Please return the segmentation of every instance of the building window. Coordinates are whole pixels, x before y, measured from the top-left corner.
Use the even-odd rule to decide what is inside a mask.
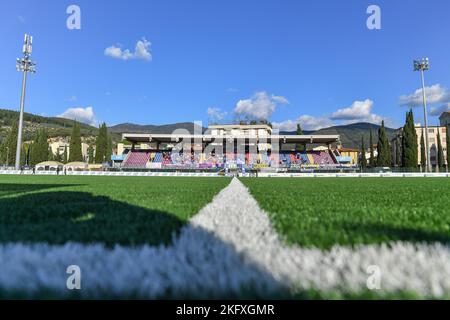
[[[428,129],[428,133],[434,133],[434,129]]]

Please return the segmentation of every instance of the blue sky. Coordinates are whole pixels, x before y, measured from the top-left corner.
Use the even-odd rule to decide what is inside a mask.
[[[433,114],[450,107],[450,18],[450,2],[446,0],[421,1],[417,0],[379,1],[350,0],[308,1],[267,0],[117,1],[65,1],[61,0],[25,1],[1,1],[0,8],[0,108],[19,109],[21,75],[15,70],[15,60],[20,54],[24,32],[34,36],[33,59],[37,61],[38,73],[29,78],[25,111],[38,114],[75,116],[88,122],[105,121],[110,125],[126,122],[145,124],[160,124],[194,120],[230,122],[237,118],[267,118],[285,129],[292,129],[298,121],[307,129],[350,122],[386,120],[391,126],[401,126],[408,105],[420,105],[420,100],[415,92],[420,87],[420,75],[412,71],[413,58],[429,56],[432,69],[425,74]],[[81,8],[81,30],[68,30],[66,8],[73,3]],[[369,30],[366,25],[367,9],[373,3],[381,8],[381,30]],[[416,122],[421,121],[422,109],[416,108]],[[431,116],[431,123],[436,124],[438,118]]]

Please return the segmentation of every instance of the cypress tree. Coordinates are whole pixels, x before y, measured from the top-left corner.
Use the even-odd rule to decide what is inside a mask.
[[[26,165],[30,166],[31,165],[30,163],[31,149],[32,145],[30,142],[28,145],[27,143],[26,154]]]
[[[437,138],[438,142],[437,153],[437,164],[438,168],[443,168],[445,163],[444,160],[444,156],[443,149],[440,136],[440,131],[438,127],[438,133]]]
[[[81,137],[80,128],[79,124],[75,121],[74,120],[74,125],[73,127],[69,145],[69,151],[70,149],[69,157],[68,161],[71,162],[79,161],[83,161],[81,143]]]
[[[415,126],[414,118],[412,108],[410,111],[410,128],[412,139],[412,151],[413,155],[414,155],[412,160],[414,161],[414,168],[417,168],[418,162],[418,147],[419,149],[418,142],[418,138]]]
[[[51,160],[53,159],[49,159],[49,146],[47,140],[48,140],[48,136],[46,131],[44,130],[46,129],[42,129],[40,134],[39,136],[40,138],[38,142],[39,152],[39,158],[40,156],[39,162],[48,161],[46,160]]]
[[[52,160],[54,159],[49,159],[49,146],[47,140],[47,133],[44,129],[40,129],[36,131],[36,132],[34,140],[30,150],[30,165],[34,166],[35,165],[41,162],[43,162],[48,160]]]
[[[63,162],[62,156],[59,151],[58,149],[56,153],[54,156],[54,161],[61,162]]]
[[[378,141],[377,150],[378,154],[377,161],[377,165],[381,167],[387,167],[391,166],[391,157],[388,138],[385,131],[384,121],[383,119],[378,135]]]
[[[37,153],[37,142],[39,138],[40,132],[40,130],[37,130],[35,133],[33,141],[30,147],[30,164],[31,166],[35,166],[38,162],[36,159],[38,158]]]
[[[423,170],[426,166],[426,155],[425,144],[424,133],[424,129],[422,130],[420,146],[421,154],[421,156],[420,163]]]
[[[103,123],[99,128],[99,133],[96,140],[95,159],[95,163],[97,163],[110,162],[111,158],[112,150],[112,144],[111,137],[108,135],[106,123]]]
[[[95,163],[99,164],[104,162],[106,149],[107,147],[106,126],[104,122],[99,128],[99,133],[96,140],[96,142]]]
[[[52,150],[51,147],[48,147],[48,153],[47,160],[50,161],[56,161],[55,159],[55,155],[54,155]]]
[[[395,141],[396,155],[396,165],[397,167],[401,167],[402,165],[402,161],[401,144],[401,140],[397,138]]]
[[[417,136],[415,128],[413,114],[412,109],[407,113],[405,126],[403,127],[404,143],[403,154],[404,162],[404,166],[407,168],[413,169],[417,168],[418,160],[418,149]]]
[[[370,151],[369,166],[373,168],[374,167],[376,166],[376,162],[374,154],[373,140],[372,131],[370,131],[370,136],[369,140],[370,144]]]
[[[2,143],[0,145],[0,164],[2,164],[2,165],[6,163],[6,150],[5,145],[3,140]]]
[[[64,148],[63,158],[63,162],[65,165],[68,161],[68,154],[67,145],[65,145]]]
[[[34,166],[35,165],[33,160],[34,146],[34,142],[33,142],[29,145],[28,150],[28,163],[30,166]]]
[[[92,145],[90,144],[88,148],[88,161],[90,164],[94,163],[94,149]]]
[[[392,158],[391,147],[388,135],[386,134],[386,130],[385,132],[385,146],[384,144],[385,149],[385,153],[387,156],[387,162],[389,167],[391,167],[393,165],[392,162]],[[384,122],[383,120],[383,122],[383,127],[385,131]]]
[[[15,163],[16,152],[17,146],[18,124],[18,119],[17,121],[14,119],[11,126],[11,130],[6,139],[5,144],[6,157],[6,161],[7,165],[14,165]]]
[[[109,163],[110,161],[111,163],[112,149],[112,137],[109,135],[107,135],[107,147],[105,152],[106,158],[106,160],[105,161]]]
[[[27,144],[23,144],[21,150],[21,158],[20,165],[23,166],[27,165],[29,163],[28,160],[28,154],[29,146]]]
[[[365,153],[366,147],[365,149],[364,137],[362,137],[361,146],[361,168],[364,169],[367,167],[367,161]]]
[[[306,150],[306,145],[304,144],[297,144],[296,146],[296,150],[299,152],[305,152]],[[303,135],[303,132],[300,124],[297,124],[296,133],[298,135]]]

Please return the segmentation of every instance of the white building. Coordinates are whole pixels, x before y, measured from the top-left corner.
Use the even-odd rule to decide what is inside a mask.
[[[447,143],[446,134],[449,127],[443,126],[428,126],[428,146],[430,150],[430,161],[432,166],[437,166],[438,136],[439,132],[443,153],[444,159],[444,164],[448,164],[447,155]],[[422,164],[421,163],[421,144],[422,134],[424,135],[424,139],[426,139],[425,131],[425,127],[419,123],[415,124],[415,128],[417,137],[418,153],[418,165]],[[394,140],[401,141],[401,139],[403,128],[402,128],[397,131],[396,137],[391,141],[391,154],[393,162],[396,163],[397,159],[396,144],[395,145]]]
[[[444,156],[444,162],[447,163],[447,159],[446,155],[447,145],[446,135],[447,131],[447,127],[443,126],[428,126],[428,145],[430,149],[430,159],[433,166],[437,165],[438,136],[439,132],[442,147]],[[425,126],[415,125],[418,142],[418,159],[420,164],[421,154],[421,143],[422,133],[426,138],[425,131]]]
[[[67,157],[69,157],[70,153],[70,146],[69,139],[66,137],[56,137],[54,138],[49,138],[48,140],[49,146],[51,149],[53,154],[55,155],[59,155],[63,157],[65,149],[67,148]],[[88,152],[89,146],[86,142],[82,142],[81,146],[83,158],[84,162],[88,160]]]

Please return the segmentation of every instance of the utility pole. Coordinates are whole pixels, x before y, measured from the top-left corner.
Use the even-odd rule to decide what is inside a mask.
[[[17,146],[16,150],[15,167],[16,171],[20,169],[21,148],[22,142],[23,120],[24,109],[24,105],[26,92],[26,88],[27,72],[34,73],[36,72],[35,66],[37,65],[30,58],[32,51],[32,36],[25,34],[24,38],[23,53],[23,58],[18,58],[16,61],[16,67],[18,72],[23,72],[22,85],[19,120]]]
[[[432,172],[429,143],[428,134],[428,130],[427,107],[427,103],[425,90],[425,86],[424,71],[429,70],[429,58],[425,58],[420,60],[414,60],[414,71],[421,71],[422,92],[423,104],[424,113],[425,131],[425,143],[426,157],[425,155],[427,165],[426,168],[428,172]]]

